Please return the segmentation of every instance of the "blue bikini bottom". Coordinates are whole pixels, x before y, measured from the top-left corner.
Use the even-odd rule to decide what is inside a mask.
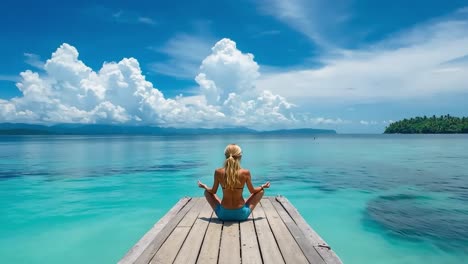
[[[242,207],[237,209],[226,209],[221,205],[220,204],[215,208],[215,212],[219,219],[223,220],[224,221],[243,221],[247,219],[251,212],[251,211],[248,204],[246,204]]]

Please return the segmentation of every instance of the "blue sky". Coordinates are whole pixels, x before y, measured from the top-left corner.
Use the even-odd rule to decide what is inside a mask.
[[[468,1],[298,1],[260,0],[218,1],[153,1],[6,1],[1,2],[0,26],[2,34],[0,45],[0,122],[58,123],[63,122],[94,123],[133,123],[169,126],[202,126],[207,127],[246,126],[262,129],[297,127],[332,128],[340,132],[363,133],[382,132],[387,123],[406,117],[437,114],[468,115]],[[142,85],[147,89],[156,89],[158,94],[146,90],[136,97],[135,93],[142,84],[125,72],[138,70],[151,85]],[[110,82],[108,73],[118,71],[123,80]],[[130,90],[124,93],[113,90],[122,83]],[[128,62],[115,66],[125,58],[133,58],[139,63]],[[65,42],[68,46],[57,52]],[[218,42],[217,51],[211,50]],[[74,59],[75,50],[80,56]],[[29,70],[25,76],[19,74]]]

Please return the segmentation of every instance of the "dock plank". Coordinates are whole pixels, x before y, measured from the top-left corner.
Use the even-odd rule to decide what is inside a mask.
[[[278,196],[276,199],[283,207],[288,213],[302,232],[303,232],[305,236],[312,244],[316,251],[320,254],[324,261],[328,264],[342,264],[342,262],[336,254],[326,242],[309,226],[305,220],[300,214],[296,208],[290,203],[288,199],[282,196]]]
[[[187,237],[185,242],[179,252],[174,262],[174,263],[179,264],[187,264],[196,263],[197,257],[200,251],[202,243],[204,239],[206,231],[212,215],[213,211],[207,201],[203,201],[203,205],[199,215],[191,229]]]
[[[157,252],[149,264],[161,264],[172,263],[176,257],[178,253],[180,248],[185,240],[190,229],[190,227],[184,226],[181,227],[177,226],[168,238]]]
[[[221,238],[221,242],[219,256],[219,263],[228,264],[237,264],[241,263],[241,259],[239,229],[239,222],[224,222],[222,232]]]
[[[241,263],[245,264],[254,263],[302,263],[325,264],[343,264],[335,253],[325,242],[305,221],[294,206],[285,197],[280,196],[276,197],[264,197],[246,221],[238,222],[224,222],[219,220],[207,202],[204,198],[183,198],[134,245],[119,263],[123,264],[136,263],[166,263],[189,264],[200,263],[204,264],[227,263]]]
[[[240,230],[241,246],[242,264],[250,264],[263,263],[261,258],[259,245],[257,240],[257,236],[255,230],[252,214],[251,214],[247,221],[240,222]]]
[[[193,202],[195,203],[194,207],[188,212],[187,213],[183,219],[179,222],[177,226],[179,226],[192,227],[199,214],[201,209],[206,202],[206,200],[201,198],[193,198]]]
[[[195,198],[197,199],[193,199],[194,206],[189,210],[183,218],[177,225],[160,248],[155,254],[153,258],[150,263],[172,263],[175,259],[181,247],[188,235],[195,221],[199,214],[201,209],[205,202],[205,201],[199,198]]]
[[[126,254],[117,264],[148,263],[151,258],[159,248],[165,238],[169,235],[168,230],[172,231],[171,226],[173,228],[193,205],[191,202],[192,198],[188,197],[184,197],[177,202],[175,206],[148,231]],[[163,236],[167,233],[166,237]],[[176,224],[169,224],[174,223]]]
[[[262,258],[264,263],[272,264],[276,264],[285,263],[272,232],[271,232],[269,224],[266,218],[264,210],[261,204],[258,204],[252,212],[254,220],[254,224],[256,231],[258,239],[260,251]]]
[[[269,197],[268,199],[274,207],[284,223],[287,227],[301,249],[304,255],[310,263],[319,264],[326,264],[321,256],[313,246],[311,242],[306,238],[304,233],[302,232],[282,206],[274,197]]]
[[[219,250],[221,237],[221,233],[223,224],[221,220],[220,220],[215,216],[213,216],[208,226],[206,234],[201,247],[200,253],[197,260],[197,263],[202,264],[216,264],[218,260]]]
[[[294,238],[278,214],[276,210],[273,206],[270,200],[266,199],[262,199],[261,204],[263,208],[271,229],[274,235],[276,240],[284,259],[287,264],[304,263],[309,263],[298,244],[296,242]]]

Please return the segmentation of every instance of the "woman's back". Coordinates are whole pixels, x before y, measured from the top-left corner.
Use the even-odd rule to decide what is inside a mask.
[[[220,168],[216,170],[216,176],[222,188],[223,192],[223,198],[221,202],[221,205],[226,208],[231,209],[236,209],[244,206],[245,202],[243,196],[243,189],[247,180],[247,175],[249,175],[248,170],[244,169],[238,170],[237,177],[237,181],[239,184],[230,189],[231,188],[226,188],[226,176],[224,168]]]

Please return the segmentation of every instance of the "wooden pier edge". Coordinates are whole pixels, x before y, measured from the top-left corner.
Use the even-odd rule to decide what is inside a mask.
[[[176,215],[180,211],[189,203],[192,198],[190,197],[184,197],[177,202],[170,210],[134,245],[118,263],[119,264],[131,264],[136,263],[145,255],[145,251],[151,248],[157,236]]]
[[[279,195],[274,199],[281,204],[285,210],[291,217],[296,224],[316,250],[327,264],[340,264],[344,263],[341,260],[328,244],[322,239],[318,233],[313,230],[310,226],[300,214],[296,208],[292,205],[286,197]]]
[[[185,197],[181,199],[134,245],[118,263],[120,264],[141,263],[151,264],[162,263],[235,263],[300,263],[323,264],[342,264],[341,260],[331,248],[312,228],[285,196],[278,196],[264,196],[247,221],[222,222],[218,219],[205,199],[201,197]],[[273,258],[267,258],[274,252],[279,253]]]

